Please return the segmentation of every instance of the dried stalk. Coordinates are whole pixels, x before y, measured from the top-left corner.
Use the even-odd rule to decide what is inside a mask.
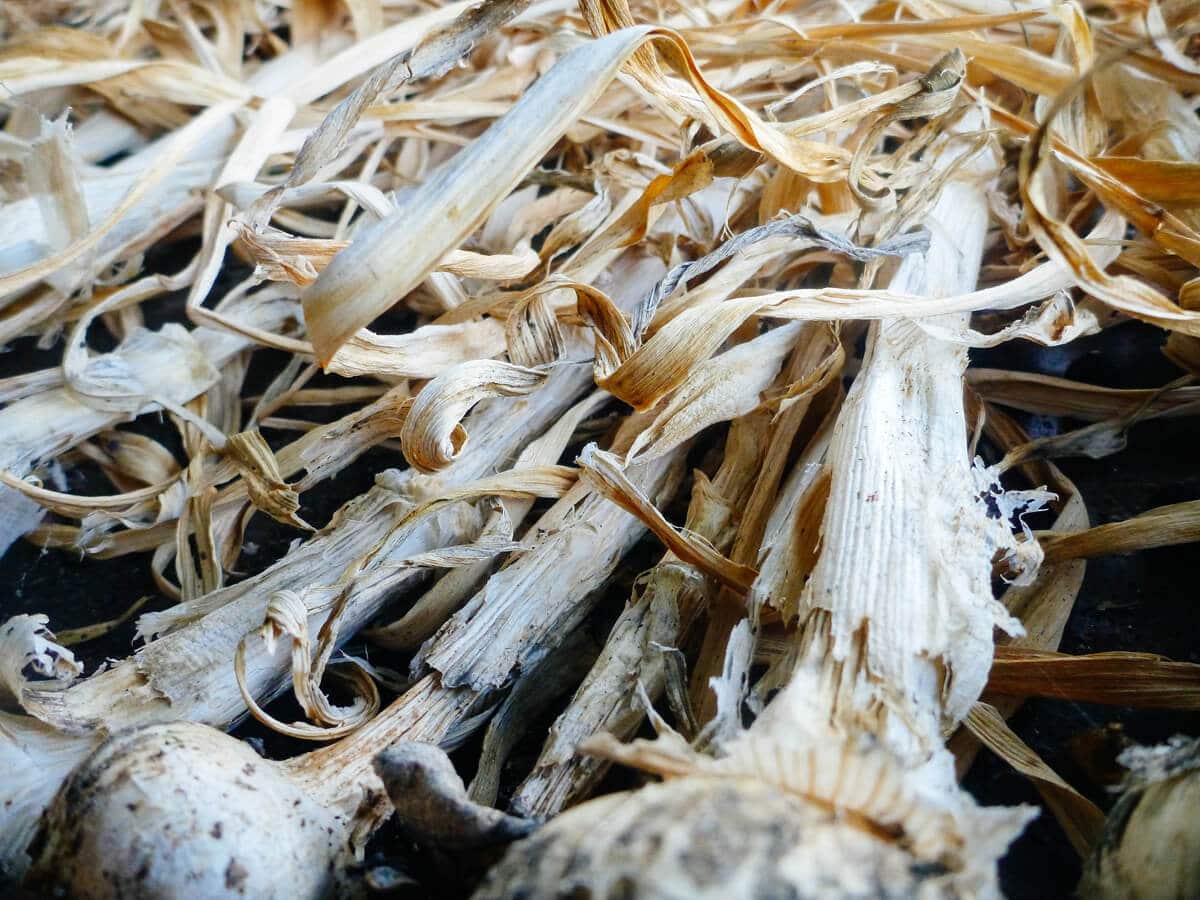
[[[600,656],[576,692],[570,704],[555,723],[532,771],[514,792],[512,806],[520,815],[542,817],[558,813],[578,797],[586,797],[608,768],[606,761],[577,754],[578,743],[602,730],[625,738],[633,735],[645,714],[634,698],[640,689],[652,700],[662,693],[669,671],[666,656],[679,646],[714,588],[704,577],[669,553],[643,579],[611,631]],[[732,425],[723,463],[713,480],[699,478],[694,487],[685,527],[721,551],[731,543],[739,509],[753,483],[760,440],[766,431],[762,416],[751,416]]]
[[[415,503],[476,479],[513,458],[533,437],[551,426],[588,383],[588,373],[580,367],[564,367],[550,376],[542,388],[527,398],[483,404],[469,420],[473,442],[455,464],[435,477],[409,471],[383,473],[379,486],[344,506],[325,530],[261,574],[178,607],[168,617],[156,616],[156,627],[192,622],[142,648],[133,658],[59,693],[26,688],[22,705],[34,716],[68,733],[88,733],[97,736],[148,722],[181,719],[225,728],[245,714],[244,701],[230,664],[239,640],[261,624],[270,598],[280,592],[297,592],[310,611],[310,630],[320,627],[331,599],[344,591],[346,600],[339,631],[344,641],[375,615],[386,600],[420,581],[427,569],[404,565],[404,560],[426,550],[462,543],[479,527],[476,512],[458,504],[420,521],[382,554],[374,552]],[[69,769],[88,750],[88,742],[72,742],[76,755],[58,754],[55,768],[42,764],[24,747],[44,730],[37,722],[12,720],[0,738],[0,749],[37,777],[8,782],[20,801],[3,806],[3,860],[7,871],[21,871],[24,845],[32,823]],[[252,643],[245,664],[247,691],[256,698],[273,696],[283,688],[288,658]],[[314,581],[314,573],[338,572],[336,577]],[[356,575],[342,585],[336,579],[345,570]]]
[[[536,721],[548,704],[571,686],[583,680],[596,660],[596,646],[581,632],[573,632],[564,643],[528,673],[522,673],[490,721],[483,740],[478,767],[468,791],[471,801],[489,806],[495,805],[504,763],[516,743],[526,732],[531,721]]]
[[[417,600],[405,615],[394,623],[369,630],[366,635],[372,642],[389,649],[414,650],[435,633],[449,617],[478,590],[492,570],[494,563],[490,557],[453,568]],[[514,465],[515,469],[548,464],[559,457],[579,423],[604,400],[604,394],[596,393],[577,404],[541,437],[523,450]],[[501,501],[504,508],[495,515],[505,517],[512,529],[517,528],[532,509],[533,499],[510,498]]]
[[[598,662],[555,724],[532,772],[514,793],[513,808],[524,815],[555,814],[576,798],[586,796],[608,768],[608,761],[576,753],[577,744],[599,731],[630,738],[646,714],[637,695],[654,701],[670,683],[673,662],[705,602],[711,603],[717,596],[714,582],[669,553],[644,579],[612,631]],[[758,513],[773,496],[794,433],[808,408],[805,393],[792,390],[798,383],[813,391],[831,376],[822,366],[825,344],[823,330],[811,330],[773,334],[796,346],[783,376],[791,403],[778,422],[770,423],[762,410],[735,421],[727,440],[724,460],[713,481],[699,481],[694,489],[685,530],[722,553],[749,532],[759,533]],[[764,366],[761,337],[717,357],[696,371],[697,382],[706,385],[705,368],[715,371],[711,391],[681,390],[636,441],[629,458],[645,446],[642,456],[670,447],[681,438],[681,423],[694,423],[698,412],[745,409],[766,385],[771,366]],[[742,359],[754,359],[754,374],[760,381],[751,383],[742,406],[729,406],[739,388],[746,390],[738,379]],[[758,466],[754,461],[764,444],[771,448]],[[727,615],[725,606],[712,606],[711,617]],[[727,597],[722,602],[737,610],[741,600]],[[744,542],[757,547],[757,536]]]
[[[98,896],[177,894],[195,883],[190,873],[200,872],[209,891],[233,870],[248,892],[270,892],[285,869],[284,891],[291,896],[319,896],[333,889],[338,872],[389,812],[371,765],[376,755],[401,738],[436,743],[469,715],[477,700],[501,687],[549,653],[593,607],[595,593],[642,530],[641,523],[580,485],[538,520],[543,539],[493,579],[479,596],[450,621],[423,651],[422,664],[433,669],[375,719],[341,742],[284,763],[256,760],[245,745],[207,726],[185,721],[120,732],[103,744],[61,788],[45,819],[28,882],[43,889]],[[638,484],[661,502],[677,487],[681,450],[638,467]],[[123,785],[178,800],[179,806],[148,804],[131,809]],[[184,840],[167,854],[148,838],[177,834],[185,822]],[[442,649],[451,638],[454,646],[475,650],[447,660]],[[507,586],[503,593],[492,593],[498,580]],[[130,815],[137,815],[138,828],[129,827]]]
[[[478,896],[556,896],[562,880],[602,895],[621,883],[654,893],[763,893],[786,884],[799,891],[850,897],[867,890],[879,896],[994,895],[996,859],[1027,817],[1026,810],[980,810],[955,783],[952,760],[942,742],[943,728],[963,718],[985,683],[994,623],[1016,627],[991,597],[990,576],[993,550],[1012,546],[1006,526],[988,519],[964,444],[966,433],[961,391],[966,352],[903,321],[877,325],[866,362],[839,417],[830,453],[834,473],[824,522],[823,550],[801,599],[796,661],[789,682],[744,736],[730,743],[723,760],[697,758],[670,742],[625,750],[610,740],[599,744],[607,754],[677,777],[634,794],[609,796],[568,811],[532,838],[519,842],[490,874]],[[944,171],[959,161],[927,217],[935,237],[927,256],[902,262],[892,286],[942,296],[974,286],[987,219],[983,181],[994,171],[985,154],[974,156],[951,144],[937,158]],[[695,829],[719,827],[717,843],[697,842]],[[652,834],[658,849],[645,855]]]

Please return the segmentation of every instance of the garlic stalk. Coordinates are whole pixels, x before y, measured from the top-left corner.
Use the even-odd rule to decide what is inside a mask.
[[[280,764],[258,758],[242,743],[198,722],[178,722],[117,733],[90,756],[62,787],[44,818],[27,884],[38,889],[88,897],[150,897],[240,890],[251,896],[318,897],[334,889],[338,873],[388,812],[372,760],[400,738],[435,744],[470,716],[478,701],[551,652],[592,609],[599,588],[643,530],[641,523],[580,484],[546,513],[535,526],[542,540],[504,569],[427,645],[423,658],[433,669],[380,715],[343,741]],[[638,486],[661,502],[677,488],[684,447],[637,467]],[[617,434],[625,447],[640,423]],[[451,660],[443,653],[447,641],[456,651]]]
[[[678,645],[693,623],[712,589],[702,575],[669,552],[644,580],[613,627],[598,660],[552,728],[533,769],[513,794],[512,809],[525,816],[545,816],[557,813],[576,797],[586,795],[608,768],[604,760],[576,754],[579,742],[601,730],[628,737],[641,725],[645,712],[635,703],[635,691],[640,684],[650,698],[656,698],[663,689],[668,672],[665,654]],[[759,442],[766,430],[763,416],[749,416],[732,424],[721,467],[713,480],[697,479],[687,515],[687,530],[710,541],[720,551],[732,542],[737,510],[742,506],[757,470]]]
[[[796,378],[804,377],[810,385],[810,393],[792,397],[773,423],[760,472],[747,503],[731,549],[732,560],[737,563],[768,566],[782,554],[772,554],[769,548],[780,542],[789,542],[797,537],[797,517],[804,507],[801,502],[805,489],[798,484],[806,470],[802,465],[779,494],[797,435],[808,416],[814,393],[840,374],[844,354],[836,335],[809,331],[794,360]],[[710,687],[711,679],[720,675],[725,661],[725,650],[733,630],[744,617],[743,600],[727,593],[711,608],[698,659],[692,672],[690,689],[691,703],[699,724],[706,725],[716,713],[716,694]],[[807,459],[816,443],[821,445],[814,469],[819,470],[827,439],[819,441],[814,438],[804,452]],[[762,606],[753,585],[748,599],[752,609]]]
[[[962,394],[966,350],[901,319],[875,325],[864,365],[839,416],[829,453],[832,475],[819,560],[800,598],[794,669],[787,684],[748,731],[726,745],[723,759],[700,756],[669,737],[647,745],[597,741],[596,750],[675,778],[638,792],[604,797],[569,810],[538,833],[512,846],[476,895],[550,897],[575,888],[602,897],[618,891],[660,896],[763,896],[786,892],[807,896],[995,896],[997,859],[1029,815],[1024,809],[980,809],[958,785],[941,734],[964,717],[986,681],[994,624],[1017,627],[991,595],[992,555],[1012,545],[1006,522],[990,519],[969,457]],[[925,219],[934,236],[928,254],[903,261],[891,287],[939,297],[975,287],[987,225],[986,182],[994,169],[989,153],[970,154],[964,142],[949,138],[936,148],[936,201]],[[984,120],[972,111],[960,119],[959,130],[977,131]]]
[[[434,634],[453,613],[482,586],[494,564],[493,559],[485,559],[451,570],[417,601],[402,618],[388,625],[370,630],[367,635],[372,642],[391,649],[414,650]],[[551,464],[558,459],[576,428],[585,417],[599,406],[605,395],[597,392],[577,404],[541,437],[522,450],[513,468]],[[534,505],[533,498],[502,499],[503,508],[498,515],[506,516],[514,529],[522,522]]]
[[[490,720],[483,739],[475,775],[469,786],[469,796],[474,802],[495,806],[504,765],[517,742],[528,733],[530,722],[538,722],[543,712],[555,700],[583,680],[596,660],[598,648],[583,629],[571,633],[558,648],[529,671],[521,674]]]
[[[774,380],[780,389],[811,379],[826,349],[825,330],[817,325],[803,330],[775,331],[753,339],[699,367],[686,388],[674,394],[652,426],[641,433],[627,459],[643,448],[645,456],[672,446],[700,422],[707,423],[704,413],[720,405],[722,417],[745,412],[732,423],[721,464],[713,480],[699,479],[694,487],[685,530],[705,540],[723,554],[747,530],[757,531],[760,510],[771,501],[795,431],[807,408],[807,397],[797,397],[775,422],[770,409],[757,409],[759,398]],[[630,738],[645,716],[636,694],[640,691],[653,702],[676,676],[670,666],[706,603],[715,598],[716,585],[670,552],[644,579],[612,629],[598,661],[552,729],[533,770],[514,793],[512,807],[523,815],[554,815],[576,797],[585,796],[608,769],[607,761],[576,753],[578,743],[599,731]],[[792,358],[776,377],[782,349]],[[755,380],[744,385],[743,358]],[[686,398],[707,392],[705,399],[689,403]],[[763,457],[761,446],[773,440],[772,449]],[[763,351],[774,343],[779,349],[773,354]]]
[[[523,555],[491,577],[482,589],[426,642],[412,664],[415,671],[434,669],[447,687],[467,686],[482,693],[500,688],[562,641],[564,634],[582,622],[597,598],[588,596],[605,581],[619,560],[630,550],[644,529],[639,520],[605,500],[586,480],[582,480],[533,525],[539,540],[534,550]],[[688,445],[684,445],[633,468],[635,480],[643,491],[669,497],[678,485],[679,467]],[[615,446],[624,451],[643,422],[637,415],[626,422],[615,438]],[[597,544],[596,535],[604,535],[603,546]]]

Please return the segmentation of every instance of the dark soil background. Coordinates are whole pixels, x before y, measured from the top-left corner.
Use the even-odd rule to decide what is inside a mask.
[[[1198,663],[1200,556],[1194,545],[1092,560],[1061,649],[1073,653],[1119,650],[1150,651]],[[0,619],[19,613],[47,612],[52,629],[72,628],[112,618],[140,596],[157,595],[146,555],[100,562],[19,542],[0,561]],[[1111,803],[1112,759],[1125,741],[1158,742],[1176,733],[1200,735],[1200,716],[1039,700],[1028,702],[1012,722],[1014,729],[1072,784],[1106,809]],[[1200,467],[1196,463],[1200,417],[1148,421],[1133,428],[1126,450],[1103,460],[1063,460],[1060,466],[1082,491],[1094,524],[1122,519],[1155,506],[1200,498]],[[1115,387],[1157,387],[1178,376],[1178,371],[1159,353],[1163,332],[1132,322],[1063,348],[1046,350],[1022,343],[976,354],[979,365],[1032,370]],[[1003,888],[1011,899],[1069,896],[1079,875],[1079,863],[1051,816],[1044,811],[1012,848],[1002,865]],[[375,844],[370,862],[378,876],[388,863],[407,870],[423,884],[398,893],[415,896],[456,896],[467,890],[474,873],[470,866],[413,853],[394,834]],[[378,448],[346,471],[302,496],[302,517],[322,526],[339,504],[368,488],[379,470],[404,464],[397,452]],[[985,804],[1041,803],[1028,782],[984,750],[967,778],[967,786]],[[246,575],[262,568],[280,556],[297,533],[257,515],[240,568]],[[596,615],[595,630],[599,638],[624,603],[632,579],[659,556],[662,549],[647,540],[628,563]],[[134,626],[128,623],[107,636],[76,648],[89,674],[108,657],[121,658],[130,652]],[[61,346],[39,352],[29,340],[0,355],[0,377],[58,364]],[[532,762],[556,710],[548,711],[510,762],[504,791],[510,791]],[[240,725],[237,733],[258,743],[270,756],[293,752],[298,748],[253,723]],[[258,353],[251,372],[249,393],[265,385],[284,362],[278,354]],[[95,474],[82,469],[68,472],[68,489],[80,492],[109,492]],[[1033,433],[1046,434],[1078,424],[1031,416],[1019,417]],[[150,310],[150,321],[181,317],[181,298],[169,298]],[[172,429],[150,417],[131,426],[169,442]],[[477,737],[455,754],[467,778],[479,745]],[[403,669],[405,662],[351,646],[377,663]],[[285,700],[272,708],[284,720],[296,716]],[[277,444],[293,438],[291,433],[270,432],[267,438]],[[615,772],[614,785],[633,776]],[[405,600],[398,597],[388,620]],[[159,597],[150,608],[168,605]],[[327,418],[344,411],[323,410]]]

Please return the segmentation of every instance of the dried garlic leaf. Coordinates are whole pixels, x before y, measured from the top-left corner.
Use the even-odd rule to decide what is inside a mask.
[[[1044,650],[999,646],[988,679],[988,693],[995,695],[1018,697],[1037,696],[1084,702],[1147,708],[1186,709],[1200,708],[1200,665],[1173,661],[1151,654],[1120,652],[1097,653],[1077,656]]]
[[[737,564],[720,554],[709,541],[699,535],[679,530],[670,524],[657,508],[630,478],[618,457],[609,452],[600,450],[595,444],[589,444],[581,452],[578,461],[588,480],[599,493],[642,521],[679,559],[695,566],[706,575],[741,594],[745,594],[757,573],[749,567]]]
[[[1039,533],[1038,538],[1048,562],[1075,559],[1083,559],[1112,554],[1128,553],[1151,548],[1200,541],[1200,501],[1188,501],[1149,510],[1126,520],[1099,525],[1086,530],[1067,534]]]
[[[409,463],[422,472],[435,472],[451,464],[463,450],[469,436],[460,422],[475,404],[490,397],[513,397],[528,394],[541,386],[547,378],[547,372],[498,361],[484,360],[472,360],[462,363],[431,380],[413,400],[400,435],[405,456]]]
[[[296,514],[299,508],[299,494],[284,482],[277,460],[258,429],[234,434],[228,438],[225,449],[226,454],[233,460],[245,482],[248,493],[254,506],[278,521],[309,531],[315,530]]]
[[[1103,826],[1104,817],[1101,810],[1071,787],[1009,728],[999,711],[985,703],[976,703],[963,722],[967,728],[992,751],[1032,781],[1055,815],[1073,847],[1082,858],[1098,843]]]

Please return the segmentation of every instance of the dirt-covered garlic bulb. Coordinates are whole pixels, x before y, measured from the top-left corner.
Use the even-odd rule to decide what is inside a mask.
[[[31,850],[33,861],[24,884],[39,895],[84,898],[177,898],[182,887],[193,897],[305,898],[328,895],[342,866],[330,863],[351,857],[351,815],[331,805],[319,786],[301,781],[283,765],[261,758],[249,745],[212,728],[194,723],[180,722],[128,730],[103,743],[66,781],[45,814]]]
[[[349,864],[361,856],[362,845],[391,809],[383,793],[386,786],[405,834],[418,843],[467,851],[509,842],[528,833],[536,824],[472,802],[448,758],[436,745],[407,740],[386,744],[407,717],[397,708],[345,741],[284,762],[262,759],[248,744],[197,723],[171,723],[128,730],[109,739],[72,774],[47,810],[31,850],[34,858],[24,885],[38,896],[62,896],[87,900],[235,896],[297,900],[345,895],[356,890]],[[450,700],[428,704],[440,731],[467,708]]]
[[[1122,754],[1119,761],[1130,769],[1123,793],[1109,814],[1103,836],[1084,869],[1079,889],[1080,896],[1105,900],[1150,900],[1200,897],[1200,740],[1175,739],[1166,745],[1149,748],[1132,748]]]
[[[475,900],[500,900],[511,897],[670,898],[772,898],[776,897],[905,898],[928,895],[921,886],[936,885],[941,868],[914,866],[908,852],[865,822],[848,820],[843,815],[751,778],[682,778],[592,800],[559,816],[531,837],[513,846],[476,893]],[[809,891],[797,894],[797,885],[808,885]]]

